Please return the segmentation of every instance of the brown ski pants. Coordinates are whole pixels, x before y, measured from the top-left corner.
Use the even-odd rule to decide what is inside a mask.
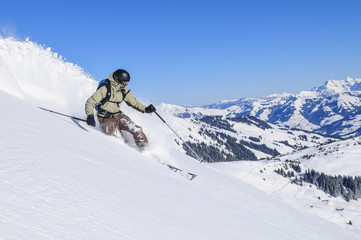
[[[116,135],[116,131],[119,131],[121,134],[121,130],[129,132],[133,136],[135,143],[139,144],[140,143],[147,144],[148,140],[141,127],[137,125],[127,116],[123,113],[118,113],[120,114],[117,114],[107,118],[103,118],[98,116],[98,120],[100,124],[100,126],[106,134],[111,135]]]

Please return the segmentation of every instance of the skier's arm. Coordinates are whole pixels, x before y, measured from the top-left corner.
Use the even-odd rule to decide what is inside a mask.
[[[104,86],[100,88],[95,92],[94,92],[92,96],[90,96],[86,102],[85,107],[85,109],[86,115],[90,115],[94,114],[94,109],[95,105],[99,103],[103,99],[104,99],[107,93],[107,90],[105,86]]]
[[[132,92],[129,91],[126,95],[126,96],[124,100],[128,106],[130,106],[135,109],[143,113],[145,112],[145,110],[146,106],[144,105],[136,99],[132,93]]]

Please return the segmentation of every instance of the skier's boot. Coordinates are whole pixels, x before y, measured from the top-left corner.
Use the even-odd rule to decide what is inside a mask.
[[[138,141],[140,142],[136,142],[136,144],[138,148],[138,149],[140,152],[144,152],[144,151],[148,150],[148,143],[146,142],[142,142]]]

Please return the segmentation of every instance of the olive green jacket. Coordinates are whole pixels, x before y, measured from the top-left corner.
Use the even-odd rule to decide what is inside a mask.
[[[121,89],[121,85],[116,82],[113,78],[113,73],[109,75],[109,77],[111,90],[111,94],[110,98],[108,102],[101,106],[102,109],[107,111],[110,113],[114,113],[119,112],[120,108],[120,102],[124,101],[128,105],[141,112],[144,113],[146,106],[139,102],[134,96],[127,88],[123,88],[127,94],[123,100],[123,95]],[[88,98],[85,105],[85,111],[87,115],[94,114],[94,109],[96,104],[100,103],[106,96],[107,90],[106,86],[103,86],[97,90],[93,95]]]

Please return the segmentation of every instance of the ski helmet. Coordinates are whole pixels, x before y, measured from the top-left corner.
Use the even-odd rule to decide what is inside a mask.
[[[117,83],[121,84],[126,81],[130,81],[130,76],[128,72],[122,69],[120,69],[116,70],[113,74],[113,78]]]

